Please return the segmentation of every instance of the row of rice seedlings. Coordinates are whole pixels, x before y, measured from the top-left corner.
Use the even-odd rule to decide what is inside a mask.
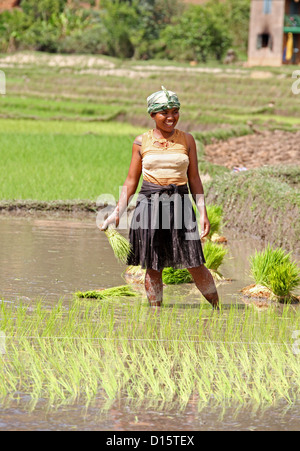
[[[118,322],[113,305],[88,303],[83,305],[75,302],[65,311],[62,304],[52,312],[43,312],[40,305],[30,309],[1,305],[1,328],[7,336],[6,353],[0,357],[0,395],[23,393],[37,399],[42,397],[54,402],[83,399],[88,403],[101,393],[111,400],[122,395],[132,399],[154,399],[168,402],[179,401],[184,407],[194,395],[203,403],[209,403],[212,399],[218,403],[243,402],[272,403],[281,398],[292,404],[300,395],[300,370],[299,359],[292,351],[292,331],[300,329],[299,313],[287,307],[281,314],[277,311],[257,312],[249,308],[240,316],[234,307],[221,316],[213,314],[205,308],[193,309],[163,308],[160,313],[149,314],[149,310],[137,305],[126,304],[121,306],[122,314],[127,320]],[[53,325],[53,317],[57,317],[57,324]],[[21,324],[17,318],[24,318]]]
[[[255,253],[250,259],[250,273],[255,282],[256,286],[251,286],[248,291],[254,296],[260,292],[266,287],[265,293],[268,297],[268,289],[270,297],[280,301],[286,301],[297,300],[292,292],[300,286],[300,270],[296,263],[291,260],[291,253],[287,253],[284,249],[279,248],[273,249],[269,244],[264,251]],[[247,287],[243,292],[247,295]]]

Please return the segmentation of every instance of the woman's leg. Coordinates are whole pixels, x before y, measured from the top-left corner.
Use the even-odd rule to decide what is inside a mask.
[[[162,271],[158,271],[150,269],[146,269],[145,284],[145,288],[148,300],[150,305],[153,306],[161,306],[163,299],[163,288],[162,275]]]
[[[209,270],[204,266],[206,265],[202,265],[194,268],[188,268],[188,269],[192,276],[197,287],[206,299],[215,309],[219,309],[219,298],[215,283],[213,278]]]

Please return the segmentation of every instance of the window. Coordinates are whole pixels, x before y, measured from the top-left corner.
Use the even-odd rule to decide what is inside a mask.
[[[263,33],[265,34],[259,34],[257,38],[257,49],[268,48],[271,50],[273,50],[273,40],[271,35],[267,33]]]
[[[272,0],[264,0],[264,4],[263,8],[264,14],[271,14],[272,10]]]

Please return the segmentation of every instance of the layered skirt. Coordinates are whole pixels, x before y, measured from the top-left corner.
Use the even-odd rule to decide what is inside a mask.
[[[181,268],[191,268],[200,266],[205,263],[196,217],[190,198],[187,185],[180,186],[174,185],[162,186],[144,181],[142,185],[132,219],[129,234],[129,238],[132,248],[132,252],[128,258],[127,265],[140,266],[145,269],[151,269],[159,271],[166,267]]]

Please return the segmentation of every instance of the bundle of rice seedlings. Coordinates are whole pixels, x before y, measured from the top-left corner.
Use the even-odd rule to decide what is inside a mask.
[[[145,275],[146,271],[139,266],[128,266],[122,275],[128,284],[129,283],[133,283],[140,284],[144,283],[145,279]]]
[[[164,284],[170,285],[177,284],[190,283],[194,280],[193,279],[191,275],[187,269],[175,269],[171,267],[167,267],[169,268],[164,268],[162,275],[162,279]]]
[[[285,297],[290,295],[292,291],[298,287],[300,283],[300,277],[299,270],[294,262],[289,262],[282,265],[278,267],[273,269],[269,275],[269,287],[275,295],[281,297]]]
[[[291,259],[291,254],[280,248],[273,249],[269,244],[265,251],[259,252],[256,251],[254,256],[250,257],[250,267],[251,275],[257,286],[262,286],[267,288],[271,293],[270,297],[277,298],[279,300],[284,297],[286,300],[294,298],[291,292],[300,285],[300,274],[298,266]]]
[[[131,246],[128,240],[121,235],[115,228],[111,227],[104,231],[106,235],[113,250],[115,256],[120,263],[125,264],[127,261],[127,259],[131,252]]]
[[[75,293],[76,297],[80,298],[106,300],[118,297],[133,297],[138,296],[138,292],[137,294],[130,286],[126,285],[122,286],[99,290],[90,291],[82,292],[79,291]]]
[[[210,232],[208,236],[210,240],[212,236],[221,232],[223,217],[223,210],[221,206],[215,205],[208,205],[207,208],[207,213],[210,224]]]
[[[212,271],[217,279],[223,279],[223,278],[222,274],[218,271],[220,266],[223,262],[226,255],[227,255],[228,251],[225,247],[220,244],[218,244],[208,240],[209,241],[206,241],[203,247],[204,256],[206,261],[206,267]]]
[[[222,242],[227,242],[226,238],[223,237],[218,237],[221,232],[223,225],[223,209],[221,206],[215,205],[211,204],[213,205],[207,205],[206,208],[208,217],[210,224],[210,232],[208,236],[207,235],[207,239],[211,240],[214,236],[215,240],[218,240],[220,238]],[[194,206],[194,210],[197,218],[199,218],[199,213],[196,207],[197,206]]]

